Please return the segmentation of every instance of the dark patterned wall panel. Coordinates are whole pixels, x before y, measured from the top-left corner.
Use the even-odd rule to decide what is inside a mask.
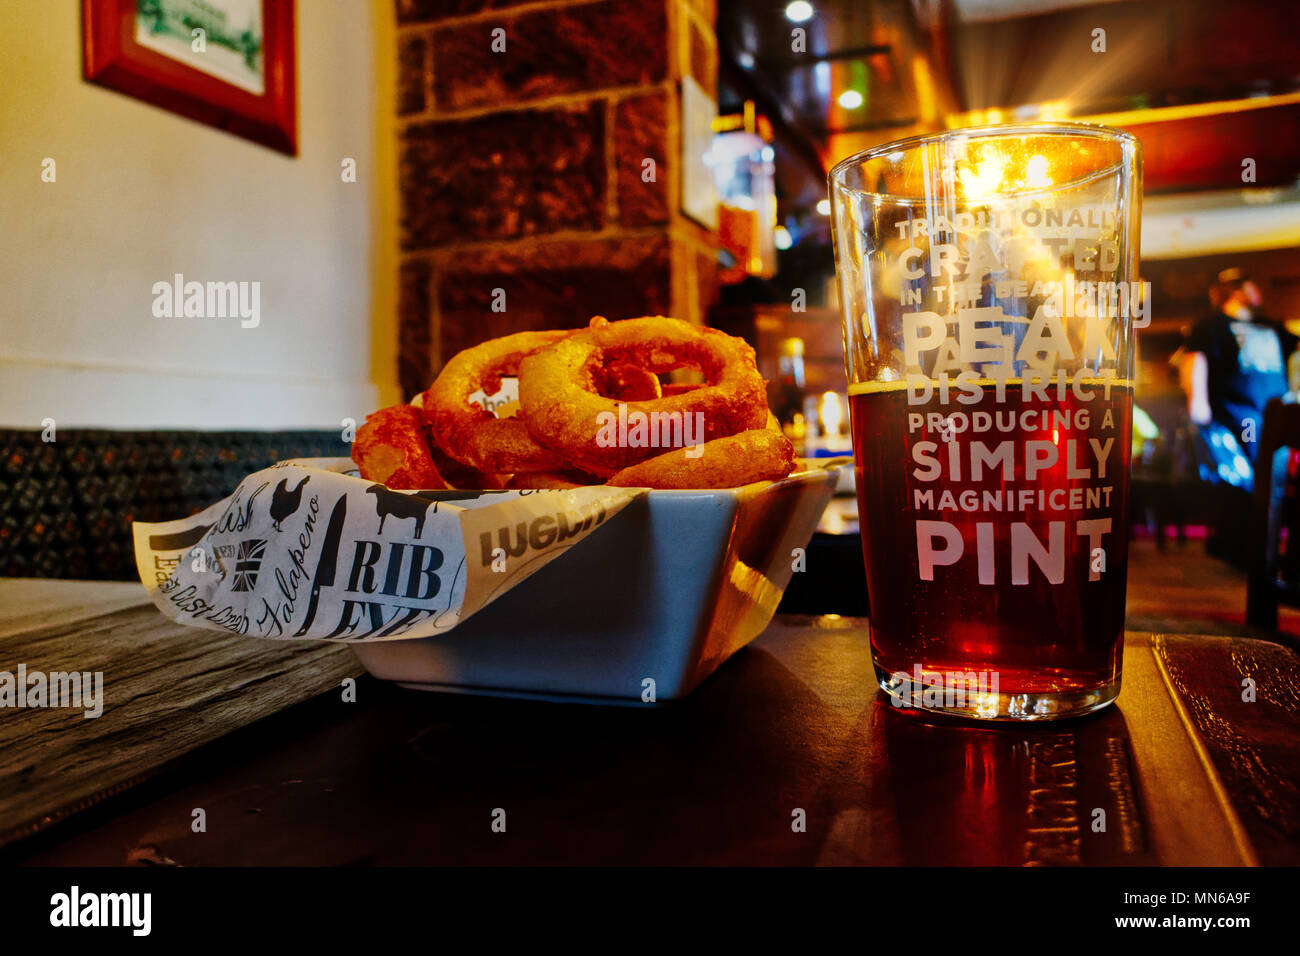
[[[193,514],[229,495],[246,474],[289,457],[348,457],[350,448],[335,431],[245,432],[60,430],[54,443],[43,443],[39,432],[0,430],[0,576],[132,580],[135,576],[131,522],[172,520]]]

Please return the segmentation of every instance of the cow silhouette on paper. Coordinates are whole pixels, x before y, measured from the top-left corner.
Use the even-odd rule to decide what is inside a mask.
[[[376,496],[376,510],[380,519],[378,533],[382,534],[385,519],[391,515],[399,519],[415,519],[414,537],[421,538],[427,510],[435,502],[416,494],[408,494],[392,491],[382,484],[376,483],[369,486],[366,491]]]

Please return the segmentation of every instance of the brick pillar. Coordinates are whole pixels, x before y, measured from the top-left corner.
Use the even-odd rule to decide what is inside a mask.
[[[401,205],[400,382],[407,396],[425,388],[442,362],[464,347],[513,331],[582,326],[594,313],[616,318],[661,312],[701,323],[716,289],[716,236],[680,212],[680,78],[688,74],[716,95],[715,0],[559,0],[520,4],[515,0],[396,0],[399,29],[398,113]],[[655,160],[655,180],[642,178],[645,159]]]

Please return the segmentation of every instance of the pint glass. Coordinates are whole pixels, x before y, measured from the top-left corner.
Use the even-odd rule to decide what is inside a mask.
[[[964,129],[897,142],[861,153],[835,166],[829,174],[860,519],[870,605],[870,637],[876,676],[895,704],[991,719],[1051,719],[1088,712],[1112,702],[1119,692],[1125,604],[1134,332],[1150,315],[1137,270],[1141,191],[1140,145],[1125,132],[1081,124],[1031,124]]]

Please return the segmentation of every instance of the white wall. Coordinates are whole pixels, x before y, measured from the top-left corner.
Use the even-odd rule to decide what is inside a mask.
[[[80,5],[72,0],[5,0],[0,3],[0,36],[6,37],[5,62],[0,78],[0,426],[38,427],[44,417],[64,426],[245,428],[330,427],[396,399],[396,228],[395,143],[392,128],[395,45],[392,0],[299,0],[297,14],[299,157],[292,158],[83,80]],[[261,281],[261,324],[244,329],[236,319],[154,318],[152,285],[181,272],[189,280]],[[341,183],[340,164],[345,156],[357,160],[358,183]],[[57,182],[41,182],[43,158],[56,160]]]

